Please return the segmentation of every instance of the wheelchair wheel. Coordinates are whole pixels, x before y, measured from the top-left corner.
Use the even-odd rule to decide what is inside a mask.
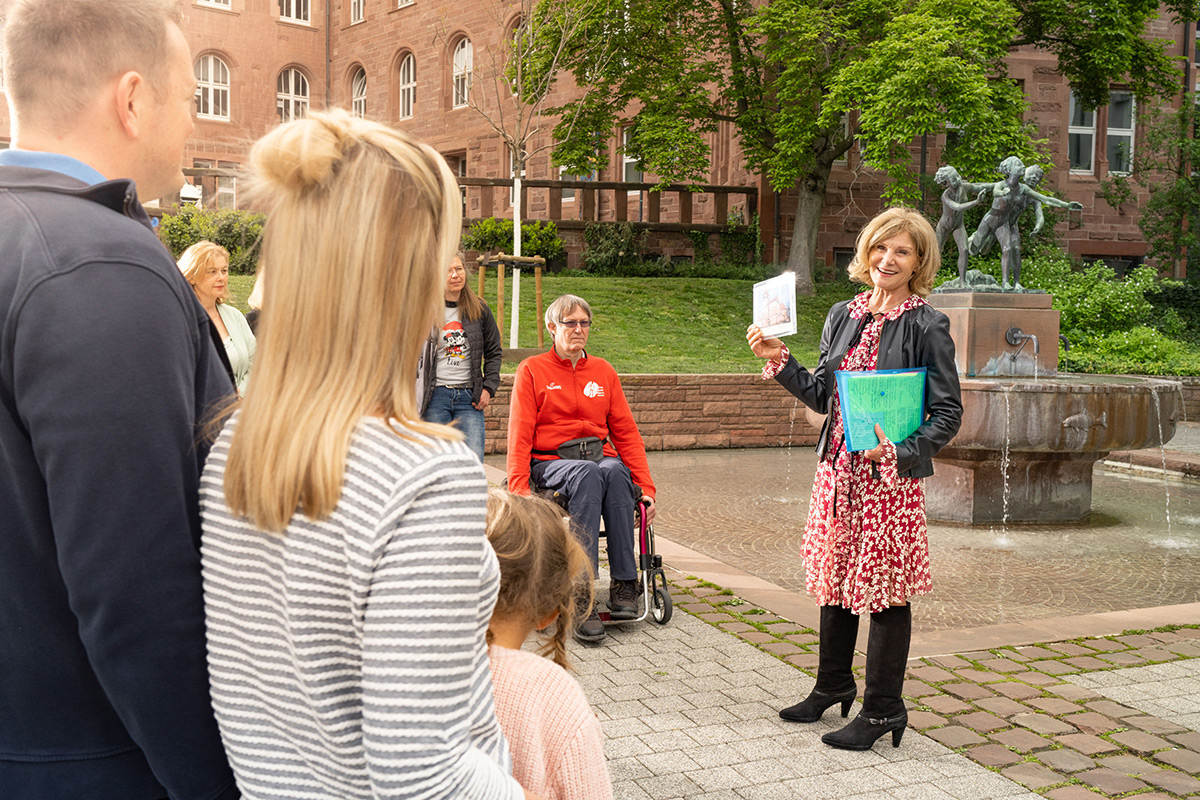
[[[668,590],[664,587],[656,587],[653,594],[651,611],[653,619],[657,624],[664,625],[668,623],[671,618],[673,611],[672,601]]]

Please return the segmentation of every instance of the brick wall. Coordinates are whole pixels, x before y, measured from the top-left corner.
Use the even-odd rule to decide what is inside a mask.
[[[805,408],[774,381],[764,381],[756,374],[678,375],[621,375],[621,382],[648,450],[785,446],[791,439],[792,445],[815,445],[818,430],[806,422]],[[487,438],[486,451],[492,453],[505,453],[509,399],[513,376],[505,374],[495,400],[486,411]]]

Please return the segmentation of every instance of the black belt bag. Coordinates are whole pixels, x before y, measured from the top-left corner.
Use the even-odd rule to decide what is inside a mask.
[[[563,460],[587,460],[599,463],[604,456],[603,451],[604,440],[593,436],[568,440],[559,445],[557,449],[552,451],[532,449],[533,454],[544,455],[556,455]]]

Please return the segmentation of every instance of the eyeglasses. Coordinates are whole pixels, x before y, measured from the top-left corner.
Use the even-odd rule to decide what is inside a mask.
[[[561,320],[558,324],[571,329],[578,327],[580,327],[586,330],[590,327],[592,323],[591,320]]]

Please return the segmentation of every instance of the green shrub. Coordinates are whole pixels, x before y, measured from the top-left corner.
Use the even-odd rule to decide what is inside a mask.
[[[629,222],[601,222],[589,224],[584,231],[586,249],[582,256],[584,271],[592,274],[619,277],[669,277],[761,280],[774,274],[774,269],[763,264],[757,216],[753,217],[746,230],[738,230],[743,224],[737,214],[731,214],[727,229],[718,233],[721,255],[714,258],[709,248],[710,233],[702,231],[688,232],[693,244],[694,258],[678,262],[665,255],[657,258],[649,257],[645,250],[649,231],[639,229]]]
[[[230,254],[230,272],[236,274],[252,274],[256,272],[261,242],[261,231],[265,219],[264,215],[240,210],[208,210],[185,204],[173,213],[164,214],[158,227],[158,235],[176,259],[190,246],[200,241],[212,241],[226,248]]]
[[[1192,281],[1185,282],[1166,280],[1146,294],[1147,300],[1152,304],[1156,327],[1168,335],[1195,344],[1200,344],[1200,283]]]
[[[639,231],[631,222],[597,222],[588,224],[584,229],[585,249],[582,255],[583,269],[587,272],[599,275],[639,277],[655,277],[662,269],[660,262],[651,262],[648,266],[643,260],[644,249],[649,233],[648,229]]]
[[[476,221],[462,237],[462,248],[482,253],[492,253],[503,252],[511,255],[514,249],[513,220],[490,217]],[[522,223],[522,256],[542,256],[549,264],[565,258],[566,250],[553,221],[529,221]]]

